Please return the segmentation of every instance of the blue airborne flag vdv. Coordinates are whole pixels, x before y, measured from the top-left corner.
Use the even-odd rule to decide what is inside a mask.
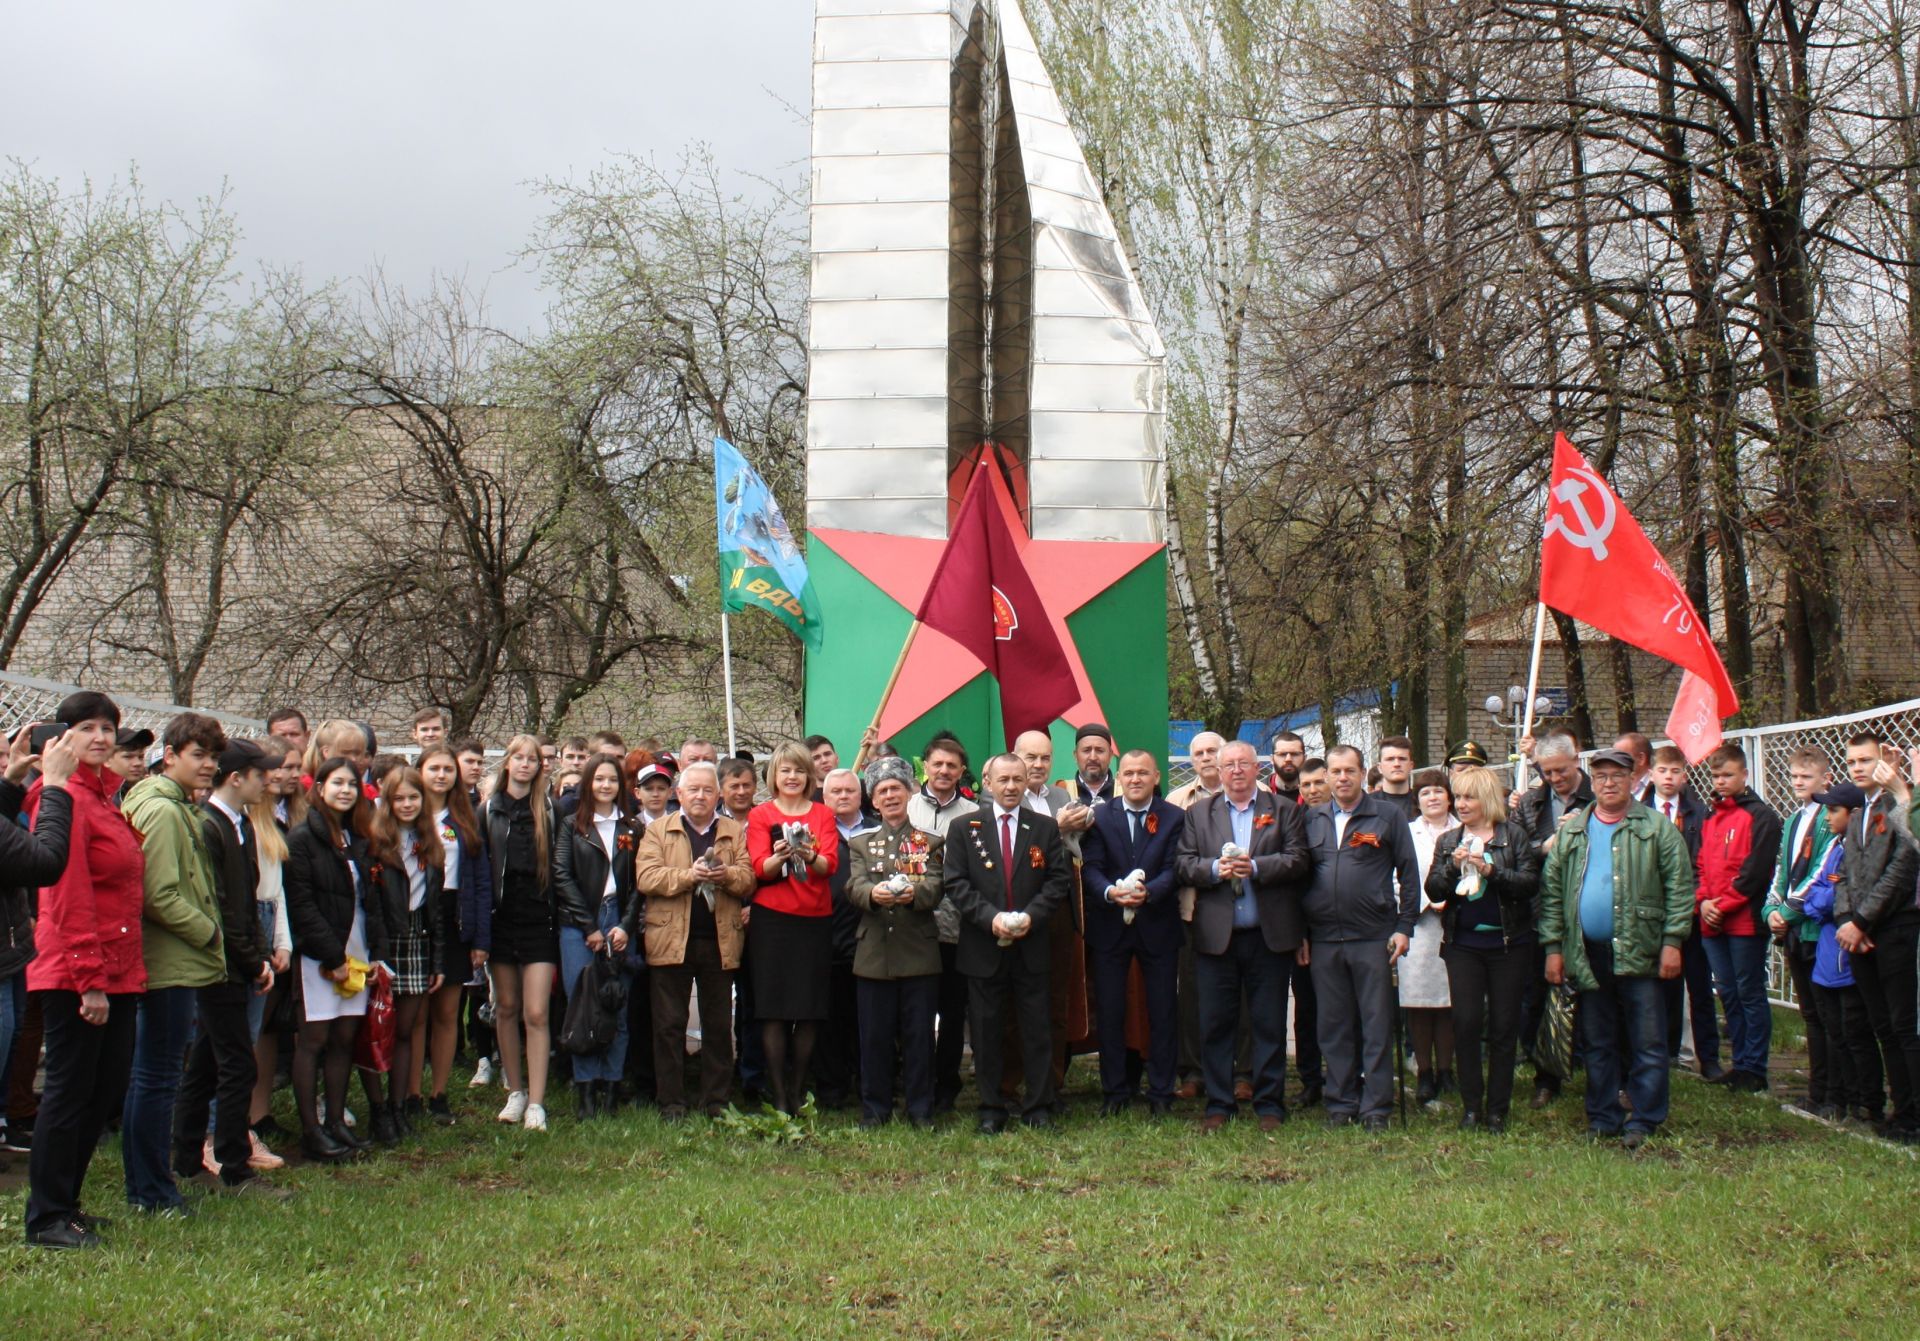
[[[725,611],[763,609],[775,615],[811,648],[819,648],[822,635],[818,600],[811,588],[805,561],[766,483],[731,444],[717,437],[714,444],[720,581]]]

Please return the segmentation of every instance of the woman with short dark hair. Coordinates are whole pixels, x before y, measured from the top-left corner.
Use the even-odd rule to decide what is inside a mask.
[[[55,711],[68,729],[41,750],[42,775],[24,796],[35,837],[48,848],[65,848],[64,870],[45,860],[30,876],[41,886],[35,957],[28,965],[26,986],[40,1006],[44,1025],[45,1081],[31,1154],[25,1228],[29,1243],[62,1249],[97,1246],[96,1220],[80,1209],[82,1186],[104,1122],[124,1094],[131,1074],[137,1008],[146,980],[142,941],[144,859],[139,836],[111,801],[120,779],[105,767],[115,748],[120,711],[106,695],[86,691],[69,696]]]

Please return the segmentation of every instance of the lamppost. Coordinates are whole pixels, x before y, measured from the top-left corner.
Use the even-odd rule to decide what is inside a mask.
[[[1510,735],[1509,764],[1517,764],[1520,759],[1518,740],[1528,730],[1525,711],[1526,690],[1518,685],[1510,685],[1504,696],[1494,694],[1487,697],[1483,705],[1492,717],[1496,726]],[[1536,722],[1551,710],[1551,699],[1541,694],[1533,702],[1533,715]]]

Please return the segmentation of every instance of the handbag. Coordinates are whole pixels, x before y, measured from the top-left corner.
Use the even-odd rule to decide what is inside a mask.
[[[357,1067],[380,1073],[389,1071],[397,1031],[391,977],[384,968],[376,967],[369,972],[367,989],[368,999],[365,1019],[356,1039],[354,1062]]]
[[[569,995],[559,1042],[562,1049],[573,1055],[588,1056],[601,1054],[613,1043],[627,1000],[627,986],[609,946],[593,956],[578,976]]]

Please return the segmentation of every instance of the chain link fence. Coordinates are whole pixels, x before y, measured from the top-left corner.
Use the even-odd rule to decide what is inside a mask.
[[[0,730],[10,739],[18,728],[28,722],[53,722],[59,702],[82,687],[0,670]],[[214,718],[230,731],[251,736],[265,734],[264,721],[200,707],[190,708],[123,694],[106,690],[121,711],[123,727],[152,729],[158,736],[169,720],[183,711],[195,711]]]

